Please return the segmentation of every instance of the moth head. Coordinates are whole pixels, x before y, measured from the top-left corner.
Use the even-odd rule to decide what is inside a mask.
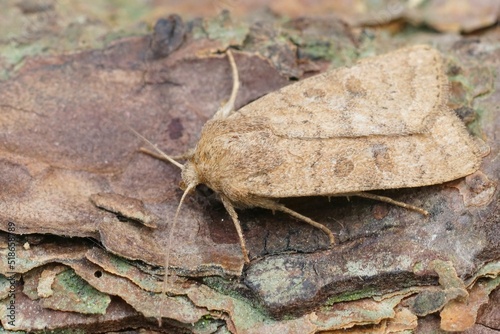
[[[182,173],[181,171],[182,178],[181,189],[186,191],[188,189],[192,189],[201,183],[199,177],[198,173],[195,166],[192,162],[188,161],[182,166]]]

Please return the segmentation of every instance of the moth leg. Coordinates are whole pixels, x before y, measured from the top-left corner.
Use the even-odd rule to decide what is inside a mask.
[[[323,225],[284,206],[284,205],[272,201],[265,203],[259,203],[259,206],[272,210],[276,210],[284,212],[309,224],[323,231],[329,238],[331,246],[335,244],[335,238],[333,234],[330,229]]]
[[[231,217],[232,219],[238,234],[242,251],[244,258],[245,262],[248,263],[250,262],[248,255],[248,253],[243,235],[242,229],[239,221],[238,216],[231,202],[225,196],[221,196],[221,199],[224,206]]]
[[[233,85],[231,94],[229,99],[224,106],[217,111],[213,117],[213,119],[224,119],[228,117],[234,110],[234,106],[238,90],[240,85],[239,80],[239,76],[237,67],[231,50],[227,50],[228,57],[231,67],[232,71]]]
[[[348,193],[350,194],[348,195],[361,197],[380,201],[399,206],[409,210],[415,211],[422,214],[423,215],[428,216],[429,212],[419,207],[415,206],[402,202],[394,200],[388,197],[384,196],[377,195],[365,192],[357,192],[355,193]]]

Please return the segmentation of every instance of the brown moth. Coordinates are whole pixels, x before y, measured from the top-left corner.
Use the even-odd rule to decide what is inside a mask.
[[[334,236],[328,228],[280,204],[279,198],[310,196],[360,196],[384,201],[426,214],[425,210],[381,196],[370,194],[364,191],[424,186],[437,184],[463,177],[476,171],[481,163],[479,150],[460,119],[446,106],[448,85],[440,53],[429,46],[421,45],[405,48],[383,55],[361,60],[351,68],[339,68],[308,78],[269,94],[234,112],[233,107],[238,87],[238,74],[232,54],[228,51],[233,73],[234,86],[229,102],[204,125],[197,145],[183,165],[156,149],[162,157],[181,168],[185,190],[178,207],[170,232],[165,262],[164,291],[166,289],[172,233],[182,203],[186,195],[199,184],[205,184],[218,194],[233,221],[239,236],[244,259],[249,262],[245,241],[235,208],[248,208],[257,207],[285,212],[322,230],[334,245]]]

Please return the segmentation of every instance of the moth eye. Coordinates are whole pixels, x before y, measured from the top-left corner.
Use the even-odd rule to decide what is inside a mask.
[[[184,181],[180,181],[179,186],[180,189],[184,191],[186,189],[186,185]]]

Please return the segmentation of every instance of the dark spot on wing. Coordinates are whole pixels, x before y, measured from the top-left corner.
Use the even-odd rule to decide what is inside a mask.
[[[354,77],[349,77],[345,83],[345,87],[348,93],[355,96],[362,96],[366,95],[366,91],[363,87],[361,80],[358,79]]]
[[[334,169],[335,176],[336,175],[340,177],[345,177],[349,175],[352,171],[354,169],[354,165],[352,161],[349,159],[345,158],[341,158],[336,161]]]

